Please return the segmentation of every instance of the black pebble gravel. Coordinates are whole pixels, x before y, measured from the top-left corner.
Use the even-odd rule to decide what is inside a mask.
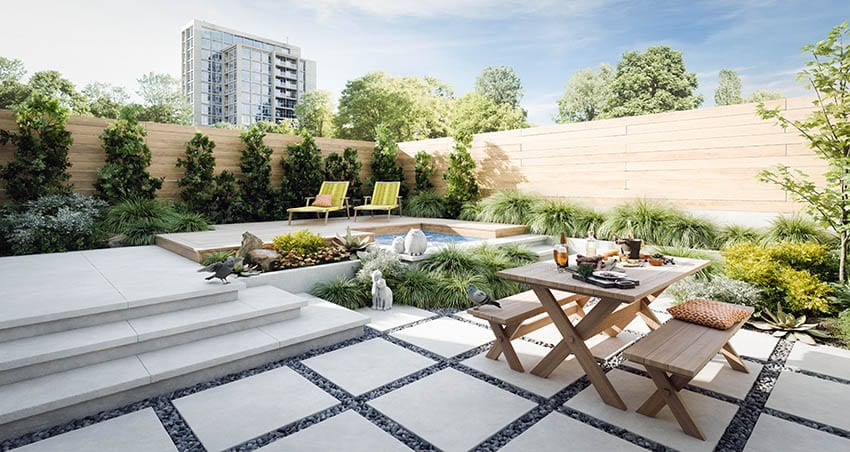
[[[585,375],[550,398],[545,398],[463,365],[462,361],[487,349],[488,344],[448,359],[390,336],[394,332],[439,318],[448,317],[487,329],[487,327],[458,316],[462,311],[450,309],[437,309],[433,317],[382,332],[367,327],[363,336],[282,360],[175,391],[54,427],[0,442],[0,451],[5,451],[146,408],[153,408],[179,451],[197,451],[204,450],[199,440],[174,406],[171,400],[284,366],[290,368],[338,400],[339,404],[236,446],[232,451],[252,451],[349,410],[354,411],[413,450],[420,451],[438,451],[436,447],[370,406],[368,402],[447,368],[451,368],[534,402],[537,406],[478,445],[474,450],[482,452],[498,450],[553,412],[559,412],[581,422],[649,450],[667,451],[672,449],[635,433],[565,406],[566,402],[591,385]],[[436,364],[358,396],[352,395],[303,364],[306,359],[375,338],[386,340],[434,360]],[[760,415],[765,413],[835,435],[850,439],[850,432],[764,407],[781,371],[791,371],[785,364],[793,344],[782,339],[767,361],[751,360],[764,366],[748,395],[743,401],[690,385],[688,389],[738,405],[739,409],[718,443],[716,451],[742,451]],[[623,358],[616,356],[601,363],[606,372],[617,367]],[[842,379],[801,371],[808,375],[845,384],[850,382]],[[524,337],[529,342],[551,348],[554,344]],[[624,371],[645,376],[642,370],[621,366]]]

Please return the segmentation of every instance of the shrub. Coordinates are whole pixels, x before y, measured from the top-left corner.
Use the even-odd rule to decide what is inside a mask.
[[[447,185],[446,200],[446,207],[448,215],[453,218],[458,218],[465,203],[476,200],[480,193],[476,172],[476,165],[469,151],[471,145],[472,135],[460,134],[455,139],[455,147],[448,157],[448,166],[446,171],[443,175]]]
[[[240,158],[240,168],[242,175],[239,184],[244,220],[266,220],[272,218],[273,210],[273,202],[276,198],[271,182],[271,160],[272,149],[262,141],[266,134],[256,124],[240,135],[240,140],[246,145]]]
[[[348,260],[350,256],[346,250],[340,247],[331,245],[332,246],[324,246],[320,247],[314,251],[302,252],[294,250],[282,255],[278,262],[281,269],[304,267]]]
[[[311,291],[312,295],[341,306],[351,309],[358,309],[369,305],[371,299],[368,287],[356,279],[348,279],[343,277],[329,281],[317,283]]]
[[[539,256],[534,252],[522,245],[514,243],[504,245],[500,246],[501,250],[512,263],[514,268],[520,266],[539,261]]]
[[[762,238],[762,233],[757,229],[750,227],[739,225],[731,224],[729,225],[725,225],[720,228],[717,234],[716,248],[720,249],[744,242],[759,242]]]
[[[481,201],[481,210],[477,218],[479,221],[496,223],[519,224],[526,224],[531,216],[532,210],[540,200],[539,196],[515,190],[497,192]]]
[[[367,184],[373,188],[376,181],[401,181],[400,196],[406,197],[407,192],[407,188],[404,182],[404,169],[397,163],[398,149],[398,145],[393,138],[391,129],[381,124],[377,131],[371,164],[372,174],[367,180]]]
[[[213,152],[215,144],[209,137],[197,131],[192,139],[186,143],[185,152],[185,158],[179,158],[176,164],[177,167],[185,168],[184,174],[177,182],[180,192],[180,199],[192,210],[205,213],[210,206],[215,188],[215,158]]]
[[[420,192],[408,199],[405,204],[404,210],[407,215],[412,217],[429,218],[445,218],[446,212],[443,197],[433,191],[429,190]]]
[[[809,242],[826,243],[834,241],[834,237],[821,227],[813,220],[798,213],[789,216],[783,215],[778,215],[772,219],[770,225],[765,233],[762,242],[767,244],[786,241],[796,243],[805,243]]]
[[[192,232],[205,231],[210,229],[208,224],[204,216],[198,213],[192,212],[179,212],[173,211],[168,220],[167,225],[167,232],[177,233],[178,232]]]
[[[244,216],[244,206],[242,203],[240,185],[235,175],[231,172],[225,170],[215,177],[214,182],[214,189],[211,193],[211,197],[207,209],[203,212],[210,217],[214,223],[218,224],[238,222],[243,220]]]
[[[763,304],[762,291],[754,285],[743,281],[732,279],[719,274],[710,280],[691,277],[677,283],[669,288],[669,292],[679,304],[689,299],[711,299],[735,304],[758,307]]]
[[[831,292],[830,288],[826,283],[819,279],[817,275],[823,275],[829,266],[826,249],[823,245],[813,243],[799,244],[784,242],[776,245],[762,246],[751,243],[742,243],[726,248],[722,252],[726,262],[726,273],[728,277],[749,282],[763,290],[765,299],[768,303],[781,305],[794,313],[808,312],[817,313],[826,313],[833,310],[828,298]]]
[[[481,203],[478,201],[469,201],[464,203],[461,207],[460,213],[457,218],[461,220],[468,221],[475,221],[481,210]]]
[[[302,254],[312,253],[326,246],[326,242],[322,236],[312,233],[307,230],[299,230],[297,231],[277,236],[273,240],[273,248],[283,256],[291,252]]]
[[[122,114],[122,117],[105,128],[100,137],[106,155],[104,167],[97,169],[98,178],[95,186],[99,195],[112,204],[129,199],[142,198],[153,199],[155,191],[161,188],[164,178],[154,178],[147,172],[151,161],[151,153],[145,142],[146,133],[143,127],[132,114]]]
[[[390,280],[399,278],[402,273],[406,270],[407,266],[402,263],[398,255],[394,253],[378,247],[370,247],[367,251],[356,253],[361,262],[361,266],[356,275],[357,279],[371,284],[371,275],[372,271],[377,270],[381,271],[385,279]]]
[[[5,213],[2,223],[7,231],[2,231],[6,237],[11,252],[16,255],[38,253],[62,252],[94,248],[102,244],[102,235],[97,225],[107,204],[97,199],[73,193],[49,195],[24,203],[22,213],[11,212]]]
[[[487,280],[480,275],[468,273],[436,272],[439,278],[436,288],[434,301],[432,306],[439,308],[450,308],[454,309],[471,307],[468,298],[467,289],[470,284],[474,284],[480,289],[492,294],[492,290],[487,284]]]
[[[57,100],[48,98],[39,94],[34,94],[23,102],[11,108],[16,116],[17,132],[0,130],[0,145],[12,144],[17,148],[11,161],[5,165],[0,166],[0,178],[4,179],[7,197],[16,202],[34,200],[46,195],[63,193],[71,190],[68,182],[70,178],[67,170],[71,165],[68,159],[68,151],[72,143],[71,134],[65,128],[68,115],[68,110],[60,106]]]
[[[418,152],[414,156],[414,161],[415,187],[417,192],[423,192],[433,190],[433,185],[430,178],[435,174],[436,170],[433,157],[430,154],[423,150]]]
[[[341,156],[336,153],[331,153],[324,159],[324,180],[333,181],[349,181],[349,185],[348,196],[352,198],[363,198],[363,189],[360,174],[362,168],[362,164],[359,159],[357,150],[347,146]]]
[[[609,214],[607,221],[603,224],[601,229],[604,234],[615,235],[625,238],[631,231],[635,238],[640,238],[646,243],[667,246],[676,246],[689,247],[693,246],[710,247],[716,242],[716,227],[711,222],[694,217],[677,208],[663,202],[641,199],[637,199],[633,202],[615,206]]]
[[[605,220],[604,215],[591,209],[569,201],[548,199],[536,204],[528,219],[528,225],[533,233],[555,236],[565,231],[569,237],[584,237],[591,228],[599,232],[599,227]]]
[[[420,264],[422,269],[429,271],[439,271],[449,273],[461,273],[475,270],[479,268],[479,262],[475,255],[468,249],[462,248],[451,244],[441,248]]]
[[[155,234],[170,232],[169,224],[175,214],[173,210],[166,205],[154,199],[136,198],[119,202],[108,210],[102,225],[105,231],[117,234],[123,234],[127,236],[126,244],[134,246],[154,244]]]
[[[282,206],[293,207],[303,205],[305,198],[314,196],[318,193],[323,180],[322,163],[322,155],[313,138],[309,133],[305,133],[300,143],[287,146],[285,157],[281,159],[280,164],[283,171],[283,176],[281,184],[281,196]]]
[[[718,233],[718,227],[714,222],[708,219],[688,214],[683,214],[673,218],[669,225],[670,229],[668,241],[665,244],[684,247],[690,247],[706,249],[714,248],[717,241]]]
[[[435,273],[426,271],[419,269],[411,269],[402,274],[396,279],[389,282],[393,291],[394,297],[394,302],[401,304],[415,306],[421,308],[427,308],[432,306],[435,297],[434,290],[438,285],[440,281],[438,277]]]
[[[850,345],[850,309],[848,309],[843,311],[838,315],[837,320],[837,324],[834,326],[837,331],[837,337],[842,340],[845,345]]]
[[[202,261],[202,265],[207,266],[219,262],[223,262],[227,260],[227,258],[233,255],[233,253],[229,251],[215,251],[206,256],[204,260]]]

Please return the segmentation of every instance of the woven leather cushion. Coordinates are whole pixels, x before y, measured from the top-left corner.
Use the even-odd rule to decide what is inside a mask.
[[[717,329],[725,330],[737,323],[748,318],[751,313],[737,305],[711,300],[696,299],[689,300],[681,304],[667,309],[670,314],[676,319]]]
[[[328,194],[321,194],[317,195],[312,205],[316,207],[332,207],[332,195]]]

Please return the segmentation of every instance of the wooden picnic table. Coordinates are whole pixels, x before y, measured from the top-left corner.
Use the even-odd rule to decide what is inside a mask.
[[[498,272],[499,277],[529,285],[532,289],[562,336],[560,341],[536,366],[530,373],[544,378],[549,376],[570,354],[574,355],[604,402],[609,405],[625,410],[626,406],[585,343],[587,339],[601,333],[616,337],[635,317],[640,316],[651,330],[659,328],[662,324],[648,306],[669,286],[709,265],[710,261],[675,257],[675,265],[634,267],[624,269],[628,277],[639,281],[640,285],[631,289],[604,288],[573,278],[572,272],[559,272],[554,261],[539,262]],[[551,290],[562,290],[601,299],[586,316],[574,324],[561,308]]]

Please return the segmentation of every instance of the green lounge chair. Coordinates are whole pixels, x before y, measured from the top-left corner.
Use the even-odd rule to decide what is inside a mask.
[[[319,195],[331,195],[331,207],[323,207],[311,205],[311,201],[317,197],[310,197],[306,198],[306,203],[304,207],[291,208],[287,209],[289,216],[289,226],[292,222],[293,213],[312,212],[316,213],[318,219],[323,212],[325,215],[325,225],[328,221],[328,216],[330,212],[346,209],[346,216],[350,218],[349,211],[349,199],[346,195],[349,187],[349,182],[330,182],[324,181],[319,191]]]
[[[354,221],[356,222],[358,210],[387,210],[387,219],[389,219],[392,210],[398,208],[400,217],[402,214],[399,192],[400,188],[400,182],[376,182],[372,196],[366,196],[364,200],[364,205],[354,207]]]

